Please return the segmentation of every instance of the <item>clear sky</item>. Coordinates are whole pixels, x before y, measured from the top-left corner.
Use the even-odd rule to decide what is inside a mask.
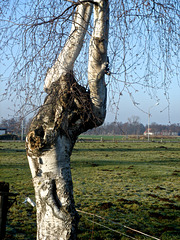
[[[120,122],[125,122],[130,118],[133,116],[137,116],[140,118],[139,121],[144,124],[148,124],[148,112],[149,110],[151,115],[150,120],[150,122],[155,122],[159,124],[161,124],[180,123],[180,86],[178,86],[178,84],[176,80],[171,84],[171,85],[168,92],[169,94],[169,105],[168,103],[163,91],[164,90],[159,90],[158,94],[159,102],[158,106],[156,104],[158,101],[155,99],[151,99],[146,91],[145,94],[143,91],[139,90],[139,92],[134,95],[135,100],[139,103],[136,107],[127,93],[124,93],[121,97],[119,103],[119,108],[117,116],[117,121]],[[116,110],[115,108],[113,112],[108,106],[107,118],[106,116],[106,122],[110,122],[114,120],[115,120],[115,114]]]

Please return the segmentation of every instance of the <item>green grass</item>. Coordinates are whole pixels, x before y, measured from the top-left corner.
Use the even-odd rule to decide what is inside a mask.
[[[71,160],[71,164],[74,187],[74,193],[77,209],[90,214],[79,213],[81,217],[79,225],[79,232],[78,237],[82,240],[88,239],[101,240],[99,239],[109,240],[118,239],[125,240],[129,238],[118,233],[113,232],[101,225],[108,227],[137,239],[152,239],[134,232],[124,227],[124,225],[164,240],[176,240],[180,239],[180,151],[180,143],[136,143],[98,142],[96,143],[77,143],[74,149]],[[10,191],[20,193],[15,204],[9,209],[7,227],[7,235],[6,239],[35,239],[36,226],[35,225],[35,210],[30,205],[26,205],[22,203],[27,195],[34,200],[34,195],[29,167],[27,162],[23,143],[0,143],[0,181],[5,181],[10,183]],[[120,226],[111,222],[111,221],[121,224]],[[96,215],[103,217],[105,219],[100,219]],[[94,221],[100,225],[91,222]]]
[[[120,141],[125,139],[126,138],[125,136],[117,135],[113,136],[103,135],[83,135],[83,134],[79,136],[79,140],[85,140],[100,141]]]
[[[137,141],[146,142],[148,141],[148,137],[143,135],[87,135],[81,134],[78,139],[80,142],[87,141],[102,141],[100,142],[107,141],[117,142],[120,141],[131,141],[129,142]],[[180,137],[178,136],[170,136],[152,135],[154,136],[150,136],[150,142],[179,142],[180,144]]]

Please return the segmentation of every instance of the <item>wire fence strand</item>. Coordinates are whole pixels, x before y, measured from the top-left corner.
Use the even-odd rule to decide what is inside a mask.
[[[120,223],[115,222],[107,218],[105,218],[101,216],[91,213],[86,212],[81,210],[77,210],[78,212],[88,215],[94,216],[98,218],[112,223],[112,224],[121,226],[134,232],[136,232],[147,237],[152,238],[150,239],[160,240],[160,239],[150,235],[138,230],[132,228],[127,226]],[[112,231],[115,231],[124,235],[124,233],[119,232],[115,230]],[[99,223],[94,222],[95,224],[100,225]],[[127,236],[133,239],[134,239],[136,238],[132,238],[132,237],[127,235]],[[92,221],[92,222],[94,221],[90,220],[88,221]],[[107,228],[109,227],[103,226]]]
[[[137,240],[137,239],[126,234],[111,228],[104,225],[91,220],[87,218],[85,219],[95,224],[103,227],[111,231],[115,232],[119,234],[127,237],[131,239]]]

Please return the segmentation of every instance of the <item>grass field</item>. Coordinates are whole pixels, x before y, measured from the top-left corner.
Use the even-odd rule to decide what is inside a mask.
[[[137,141],[144,142],[148,142],[148,137],[143,135],[112,135],[87,135],[81,134],[78,139],[79,142],[99,142],[97,141],[104,142],[108,141],[113,142],[133,142]],[[149,141],[152,142],[164,142],[162,143],[169,142],[175,142],[180,143],[180,137],[178,136],[167,136],[157,135],[153,135],[152,137],[151,135]]]
[[[76,144],[71,158],[72,178],[73,176],[75,202],[81,216],[78,237],[83,240],[108,240],[119,239],[123,240],[134,239],[154,239],[133,231],[130,228],[138,230],[162,240],[176,240],[180,239],[180,143],[137,143],[99,142],[93,143],[81,142]],[[10,183],[10,192],[18,192],[17,202],[9,209],[7,225],[7,232],[6,239],[29,239],[34,240],[36,236],[35,208],[24,204],[25,197],[28,196],[34,200],[34,195],[29,167],[27,162],[23,143],[17,143],[0,143],[0,181],[5,181]]]

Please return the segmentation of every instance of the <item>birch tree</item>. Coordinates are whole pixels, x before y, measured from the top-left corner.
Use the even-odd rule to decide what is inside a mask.
[[[15,0],[5,0],[0,2],[0,60],[2,75],[0,75],[2,83],[6,82],[6,88],[0,100],[9,96],[14,103],[19,102],[20,106],[26,104],[22,109],[27,113],[30,106],[39,108],[37,115],[33,119],[26,141],[27,154],[32,176],[35,191],[37,207],[37,239],[75,239],[79,216],[75,209],[70,168],[70,158],[74,145],[79,134],[91,128],[101,125],[105,119],[106,111],[106,89],[108,89],[110,105],[118,109],[118,103],[124,92],[128,92],[133,103],[137,105],[134,97],[139,86],[153,97],[157,97],[157,89],[162,88],[168,100],[168,89],[172,81],[179,73],[179,43],[180,5],[179,0],[108,0],[86,0],[78,1],[64,0],[25,1]],[[42,106],[40,101],[42,93],[42,82],[44,82],[44,89],[47,95]],[[107,54],[107,44],[110,62],[111,74],[109,70]],[[105,84],[104,74],[109,73],[109,77]],[[72,25],[70,30],[68,25]]]
[[[107,56],[109,11],[108,0],[99,0],[92,3],[82,2],[77,6],[70,34],[62,50],[54,64],[48,71],[45,80],[44,88],[48,94],[42,106],[32,121],[26,140],[27,155],[32,175],[36,198],[37,216],[37,239],[76,239],[76,235],[78,220],[78,215],[75,209],[73,194],[73,187],[70,166],[70,158],[74,145],[79,134],[89,129],[102,124],[105,118],[106,110],[106,87],[104,77],[107,66]],[[74,77],[73,70],[74,63],[81,49],[92,11],[92,7],[94,7],[94,28],[89,47],[89,56],[88,73],[89,91],[78,84]]]

